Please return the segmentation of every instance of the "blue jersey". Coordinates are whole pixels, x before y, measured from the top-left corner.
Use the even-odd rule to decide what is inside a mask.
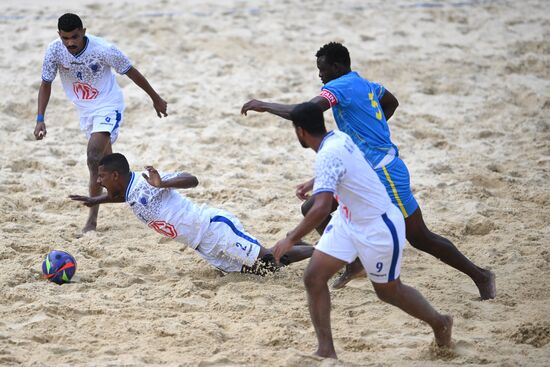
[[[387,154],[398,156],[398,148],[391,142],[389,127],[379,101],[385,91],[384,87],[363,78],[353,71],[325,84],[320,95],[328,100],[332,108],[334,117],[339,130],[349,135],[372,166],[376,167]]]

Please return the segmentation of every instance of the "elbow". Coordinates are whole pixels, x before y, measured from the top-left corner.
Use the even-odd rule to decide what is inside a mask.
[[[196,176],[192,176],[192,182],[191,180],[192,187],[197,187],[199,183],[199,181],[197,177]]]

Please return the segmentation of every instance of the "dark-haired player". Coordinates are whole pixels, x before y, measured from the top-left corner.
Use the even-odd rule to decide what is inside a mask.
[[[324,85],[319,96],[314,97],[311,102],[320,106],[323,111],[332,108],[335,120],[339,129],[349,135],[375,170],[393,202],[400,210],[405,219],[407,239],[413,247],[430,254],[471,277],[477,286],[482,300],[496,297],[495,276],[491,271],[478,267],[467,258],[447,239],[430,231],[424,222],[420,208],[411,190],[409,173],[405,164],[399,156],[397,146],[392,143],[387,120],[391,117],[398,106],[398,101],[390,92],[381,85],[363,78],[356,72],[351,70],[349,51],[340,43],[332,42],[321,47],[316,54],[319,76]],[[290,120],[290,113],[296,105],[270,103],[257,100],[251,100],[243,105],[241,112],[246,115],[248,111],[268,112]],[[345,272],[334,284],[335,288],[343,287],[350,280],[364,273],[359,259],[347,266]],[[313,180],[297,187],[296,195],[303,200],[307,199],[306,195],[313,187]],[[306,214],[316,198],[312,197],[302,205],[302,212]],[[329,217],[317,230],[322,233]]]
[[[104,156],[99,162],[97,179],[99,184],[107,189],[107,193],[94,197],[71,195],[71,199],[82,202],[89,207],[105,203],[127,203],[136,216],[150,228],[165,236],[187,245],[195,250],[212,265],[225,272],[247,272],[261,274],[269,270],[276,270],[270,251],[261,246],[257,240],[246,232],[238,219],[229,212],[204,205],[199,206],[173,189],[186,189],[198,186],[198,178],[187,173],[158,173],[154,167],[148,166],[142,174],[131,172],[126,158],[120,152]],[[311,257],[313,246],[298,244],[281,263],[285,265]],[[256,264],[257,259],[263,260]]]
[[[42,69],[42,82],[39,89],[38,100],[38,109],[34,134],[37,140],[43,139],[47,133],[44,115],[48,104],[51,92],[51,84],[59,71],[66,95],[76,106],[80,114],[80,127],[88,139],[87,154],[87,163],[90,175],[89,192],[91,196],[99,195],[102,189],[97,183],[97,166],[101,158],[112,151],[111,145],[116,141],[123,116],[124,106],[123,94],[115,79],[112,69],[121,74],[125,74],[150,96],[158,116],[166,115],[167,103],[159,96],[146,79],[131,63],[129,59],[117,48],[101,38],[91,35],[86,35],[86,31],[78,15],[67,13],[58,18],[58,39],[49,44],[45,56]],[[95,230],[97,224],[98,206],[93,206],[90,210],[83,232]]]
[[[299,105],[290,113],[298,140],[304,148],[311,148],[316,152],[314,185],[313,190],[314,203],[301,222],[271,249],[276,261],[312,230],[320,225],[330,213],[335,198],[339,205],[321,237],[304,274],[304,282],[307,290],[309,310],[318,340],[317,356],[336,358],[331,331],[330,314],[330,297],[327,281],[339,270],[357,257],[361,259],[378,297],[383,301],[398,307],[409,314],[426,322],[432,327],[437,345],[450,347],[453,322],[451,316],[439,314],[416,289],[401,283],[400,271],[403,248],[405,244],[405,223],[399,209],[393,204],[377,175],[348,135],[338,131],[326,132],[322,109],[315,103],[308,102]]]

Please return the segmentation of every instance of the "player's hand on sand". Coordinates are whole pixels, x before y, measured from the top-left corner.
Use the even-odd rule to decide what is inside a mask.
[[[88,207],[90,207],[94,206],[98,204],[97,200],[93,197],[84,196],[76,195],[69,195],[69,198],[75,201],[83,202],[82,203],[82,204]]]
[[[157,187],[161,188],[163,183],[161,178],[157,170],[152,166],[146,166],[145,168],[147,171],[149,175],[145,173],[141,174],[149,184],[155,187]]]
[[[314,183],[314,179],[311,179],[311,180],[296,186],[296,195],[299,199],[303,201],[309,198],[310,195],[308,194],[313,188]]]
[[[35,135],[36,140],[41,140],[45,137],[47,133],[46,126],[44,122],[37,122],[36,125],[34,132],[34,137]]]
[[[266,112],[266,109],[264,105],[264,102],[257,100],[254,99],[247,102],[242,106],[241,110],[241,114],[245,115],[246,116],[248,111],[253,110],[251,111],[262,112]]]
[[[291,250],[295,242],[296,241],[293,241],[288,237],[285,238],[277,242],[275,246],[271,248],[272,253],[275,259],[277,264],[279,264],[280,258],[286,253],[290,250]]]
[[[164,117],[167,117],[167,102],[164,100],[159,96],[159,97],[153,100],[153,104],[159,118],[162,118],[162,115],[164,115]]]

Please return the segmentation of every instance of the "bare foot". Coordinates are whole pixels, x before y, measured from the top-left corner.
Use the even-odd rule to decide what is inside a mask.
[[[447,348],[451,346],[452,328],[453,324],[453,320],[452,316],[448,315],[442,315],[442,324],[438,329],[434,328],[434,333],[436,345],[439,347],[447,347]]]
[[[84,234],[91,231],[95,231],[97,226],[97,223],[95,222],[87,222],[85,226],[83,227],[82,232]]]
[[[366,273],[361,263],[359,262],[353,262],[353,263],[346,265],[345,271],[333,282],[332,287],[334,289],[340,289],[345,287],[347,283],[348,283],[352,280],[357,278],[366,277]]]
[[[330,358],[337,359],[337,356],[334,350],[331,352],[325,351],[321,351],[318,349],[313,355],[318,357],[325,358]]]
[[[476,286],[477,286],[480,294],[481,300],[495,299],[496,295],[496,287],[495,274],[489,270],[483,270],[488,275],[484,281],[477,283],[476,281]]]

